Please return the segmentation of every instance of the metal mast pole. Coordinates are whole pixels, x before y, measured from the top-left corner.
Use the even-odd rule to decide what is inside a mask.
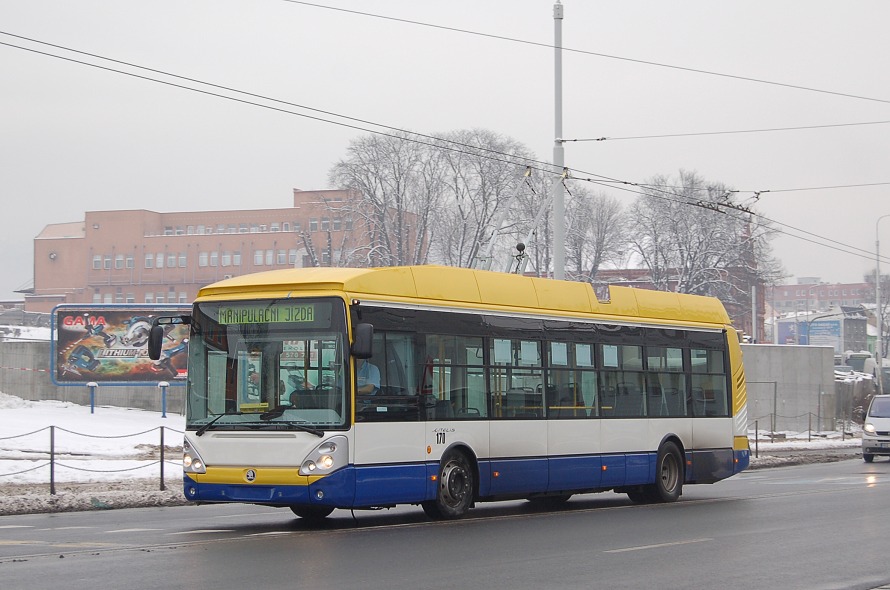
[[[875,276],[876,308],[875,313],[877,333],[875,352],[876,359],[876,377],[878,389],[878,394],[883,394],[883,327],[880,288],[881,279],[880,268],[879,239],[879,231],[878,233],[879,222],[890,215],[883,215],[878,218],[876,222],[876,267]]]
[[[563,5],[557,0],[553,10],[554,28],[555,66],[554,70],[555,88],[555,138],[553,152],[553,162],[558,174],[562,175],[564,167],[564,150],[562,134],[562,33]],[[553,198],[553,222],[554,226],[553,245],[553,259],[554,271],[553,278],[561,280],[565,278],[565,212],[563,178],[560,176],[554,189]]]

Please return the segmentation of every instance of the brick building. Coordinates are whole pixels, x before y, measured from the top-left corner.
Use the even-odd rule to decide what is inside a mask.
[[[232,276],[287,267],[326,266],[369,266],[375,262],[371,255],[375,232],[366,218],[354,215],[361,195],[343,190],[302,191],[294,189],[293,206],[276,209],[161,213],[145,210],[86,212],[83,221],[48,225],[34,240],[34,287],[25,294],[25,310],[45,313],[61,303],[98,304],[121,303],[190,303],[202,286]]]

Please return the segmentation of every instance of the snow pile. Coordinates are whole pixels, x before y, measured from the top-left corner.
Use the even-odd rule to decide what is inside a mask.
[[[0,328],[0,340],[15,341],[47,341],[52,339],[52,332],[51,328],[47,327],[1,325]]]
[[[168,414],[165,419],[159,412],[101,406],[91,413],[89,407],[62,401],[27,401],[15,396],[0,393],[0,515],[141,506],[180,504],[185,502],[182,492],[181,449],[185,417]],[[55,480],[55,495],[50,494],[50,426],[54,426]],[[164,491],[160,490],[160,426],[164,426]]]

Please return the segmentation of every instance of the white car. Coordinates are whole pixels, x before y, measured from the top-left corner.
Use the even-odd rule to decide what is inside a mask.
[[[865,462],[872,462],[876,455],[890,456],[890,395],[879,395],[873,397],[864,421],[862,440],[862,454]]]

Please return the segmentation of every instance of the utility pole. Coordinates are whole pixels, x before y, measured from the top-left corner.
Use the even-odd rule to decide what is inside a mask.
[[[553,157],[554,166],[558,174],[563,174],[564,168],[564,152],[562,124],[562,35],[563,5],[557,0],[553,10],[554,24],[554,41],[555,55],[554,70],[555,92],[555,123]],[[560,177],[554,189],[553,204],[553,216],[554,230],[553,249],[554,279],[564,280],[565,276],[565,211],[563,177]]]

